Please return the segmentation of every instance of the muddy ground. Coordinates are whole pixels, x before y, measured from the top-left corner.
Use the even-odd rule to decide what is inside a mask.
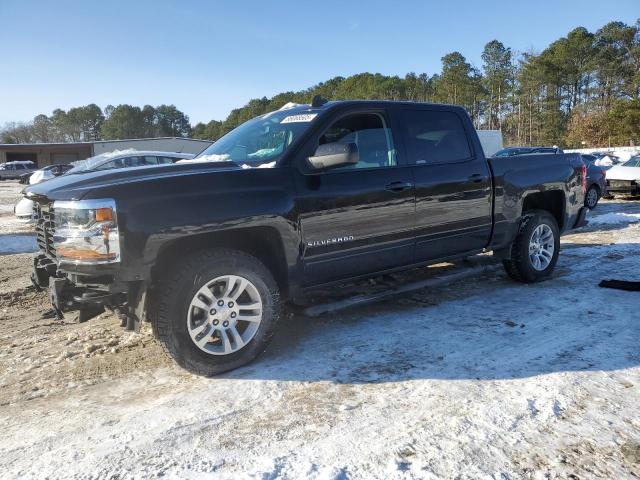
[[[637,346],[640,298],[616,292],[606,296],[596,285],[603,277],[639,277],[640,201],[603,201],[594,214],[606,220],[563,238],[562,259],[553,280],[540,285],[513,286],[490,255],[475,259],[474,263],[495,268],[445,286],[404,293],[375,304],[364,305],[312,319],[304,315],[300,306],[289,307],[274,343],[256,363],[218,379],[202,379],[184,372],[165,357],[146,325],[141,334],[123,330],[117,317],[109,312],[81,325],[71,313],[62,321],[41,316],[49,309],[47,294],[30,287],[31,253],[0,255],[0,420],[7,425],[7,441],[0,451],[0,467],[9,477],[142,478],[161,475],[198,478],[247,476],[261,478],[422,478],[426,477],[579,478],[638,478],[640,474],[640,372]],[[469,267],[464,261],[348,284],[316,293],[306,304],[313,305],[357,295],[384,292],[401,285]],[[0,182],[0,234],[29,233],[29,227],[13,222],[9,206],[20,189],[14,182]],[[226,426],[212,430],[213,417],[195,415],[182,405],[205,400],[227,405]],[[405,344],[394,338],[393,349],[379,339],[390,321],[410,337]],[[417,335],[408,328],[422,318],[433,320]],[[553,324],[577,322],[554,336]],[[73,451],[51,440],[53,434],[71,443]],[[504,360],[493,350],[505,349]],[[155,409],[159,413],[138,424]],[[237,405],[251,405],[253,414]],[[415,430],[417,418],[424,425]]]

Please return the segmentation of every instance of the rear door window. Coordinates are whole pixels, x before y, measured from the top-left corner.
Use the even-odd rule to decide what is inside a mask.
[[[133,156],[131,157],[127,157],[124,159],[124,163],[126,167],[136,167],[140,166],[145,165],[145,162],[144,157],[140,156]]]
[[[429,164],[452,163],[464,161],[470,159],[472,155],[464,125],[458,115],[452,112],[429,110],[403,110],[401,114],[404,139],[408,157],[410,162],[416,164]]]
[[[126,166],[125,158],[119,158],[110,161],[96,168],[96,170],[105,170],[118,168],[122,168]]]

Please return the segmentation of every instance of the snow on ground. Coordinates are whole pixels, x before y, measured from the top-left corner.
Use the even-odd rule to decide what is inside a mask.
[[[6,235],[0,235],[0,254],[36,252],[38,249],[35,236],[31,235],[13,235],[10,234]]]
[[[56,324],[64,343],[58,345],[55,334],[43,338],[38,327],[24,327],[35,337],[24,345],[3,318],[24,318],[12,303],[0,303],[4,335],[0,340],[0,420],[4,438],[0,445],[0,470],[6,478],[238,478],[344,479],[365,478],[627,478],[640,476],[640,350],[639,293],[597,288],[601,278],[640,280],[640,224],[618,216],[640,214],[640,201],[603,202],[590,216],[592,223],[583,231],[565,237],[556,273],[550,281],[532,285],[515,284],[496,271],[465,280],[314,319],[289,311],[270,349],[253,364],[213,379],[194,377],[168,362],[146,364],[119,376],[104,368],[82,375],[82,364],[114,362],[120,353],[58,355],[60,350],[72,348],[79,332],[92,338],[114,317],[79,325]],[[158,350],[144,343],[127,358],[157,355]],[[38,379],[14,390],[14,376],[41,375]],[[46,383],[58,375],[65,379],[50,389]],[[72,381],[63,376],[65,368],[79,375]],[[2,394],[3,390],[16,392],[17,397]],[[14,293],[10,302],[21,301]]]
[[[33,229],[31,225],[25,223],[17,219],[14,214],[14,206],[22,197],[20,193],[25,186],[20,184],[16,181],[0,181],[0,234],[13,233],[33,233]]]
[[[618,212],[606,213],[608,214],[590,216],[589,219],[590,224],[596,225],[607,224],[622,224],[638,222],[640,221],[640,214],[633,214]]]
[[[5,181],[0,181],[0,255],[16,253],[35,252],[37,248],[33,226],[17,219],[14,214],[14,205],[21,197],[20,191],[25,187],[14,181],[9,182]]]

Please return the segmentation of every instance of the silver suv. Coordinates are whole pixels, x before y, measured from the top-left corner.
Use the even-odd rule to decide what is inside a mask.
[[[16,179],[25,174],[34,172],[38,168],[34,162],[30,161],[12,161],[0,164],[0,180],[11,179]]]

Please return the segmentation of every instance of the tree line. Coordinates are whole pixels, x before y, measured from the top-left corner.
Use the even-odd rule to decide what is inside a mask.
[[[464,106],[478,129],[501,129],[506,145],[560,145],[565,147],[627,145],[640,143],[640,19],[633,25],[613,21],[594,32],[579,26],[540,52],[515,52],[496,39],[486,43],[482,53],[482,66],[473,66],[459,51],[442,56],[442,71],[433,75],[411,72],[402,77],[368,73],[333,78],[305,90],[284,92],[269,98],[252,99],[243,107],[232,110],[225,120],[197,124],[191,128],[188,117],[171,105],[137,107],[126,105],[106,108],[103,113],[95,104],[65,111],[57,110],[49,117],[40,114],[31,123],[4,128],[3,140],[12,132],[15,141],[24,141],[14,132],[22,128],[31,132],[22,136],[41,141],[49,134],[60,140],[133,138],[155,136],[191,136],[195,138],[215,140],[250,118],[279,108],[288,102],[307,103],[317,94],[331,100],[350,99],[402,100],[456,104]]]
[[[108,105],[103,111],[96,103],[84,106],[71,108],[67,111],[60,109],[54,110],[50,116],[39,114],[31,122],[25,123],[13,122],[6,125],[0,132],[0,142],[5,143],[29,143],[72,142],[139,138],[187,136],[191,135],[191,127],[188,116],[172,105],[162,105],[155,107],[147,104],[142,108],[125,104],[116,106]]]

